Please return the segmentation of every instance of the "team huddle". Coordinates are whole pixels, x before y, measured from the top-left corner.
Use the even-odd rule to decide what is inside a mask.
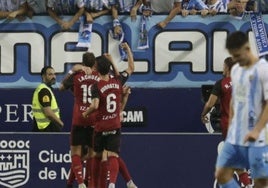
[[[92,52],[84,52],[82,59],[82,63],[74,65],[63,80],[59,90],[71,90],[74,97],[74,102],[71,133],[70,138],[71,157],[72,161],[69,178],[67,182],[67,187],[73,187],[73,184],[76,180],[80,188],[84,188],[88,187],[93,188],[111,188],[115,187],[119,169],[126,182],[128,188],[134,188],[138,187],[134,183],[123,160],[119,155],[120,151],[121,123],[121,114],[127,102],[130,92],[130,88],[125,84],[129,77],[134,72],[134,62],[131,50],[126,42],[121,45],[128,55],[128,68],[122,72],[119,72],[113,62],[111,55],[106,54],[96,57]],[[52,67],[46,68],[46,73],[42,72],[43,83],[36,89],[33,102],[35,130],[41,132],[60,131],[63,124],[60,118],[59,110],[56,104],[56,100],[50,87],[55,81],[55,73]],[[50,110],[53,115],[43,113],[40,119],[41,111],[45,112]],[[83,174],[84,165],[87,173]],[[51,75],[51,79],[45,78]],[[55,113],[54,105],[58,113]],[[47,110],[40,110],[45,108]]]

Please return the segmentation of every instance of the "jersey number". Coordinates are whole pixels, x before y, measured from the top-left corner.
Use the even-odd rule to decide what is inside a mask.
[[[84,84],[82,85],[81,86],[81,87],[83,95],[82,100],[84,104],[90,103],[90,105],[92,101],[91,96],[92,96],[91,93],[91,86],[93,85],[89,85],[89,86],[85,84]]]
[[[115,112],[116,108],[117,108],[116,99],[116,95],[112,93],[108,95],[107,94],[106,101],[106,108],[109,113],[111,113]]]

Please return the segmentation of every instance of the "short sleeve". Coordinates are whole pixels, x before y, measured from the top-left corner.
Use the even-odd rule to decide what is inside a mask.
[[[221,83],[222,79],[220,80],[219,80],[215,83],[211,92],[211,94],[216,95],[218,98],[220,96],[222,92]]]

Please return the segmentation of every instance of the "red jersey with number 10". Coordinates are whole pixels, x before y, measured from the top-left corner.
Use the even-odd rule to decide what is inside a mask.
[[[122,92],[122,87],[121,80],[113,77],[110,77],[109,81],[100,80],[94,87],[95,91],[93,92],[97,95],[92,97],[94,97],[100,98],[99,99],[99,107],[97,111],[97,120],[95,126],[95,130],[96,132],[100,132],[114,130],[120,128],[121,128],[120,115],[121,98]]]
[[[82,115],[83,112],[86,111],[87,107],[89,107],[91,103],[91,89],[94,84],[100,80],[97,72],[92,72],[92,74],[88,75],[83,72],[77,72],[73,77],[73,85],[74,103],[73,114],[72,125],[75,126],[94,126],[96,120],[95,113],[90,114],[88,118],[84,118]]]

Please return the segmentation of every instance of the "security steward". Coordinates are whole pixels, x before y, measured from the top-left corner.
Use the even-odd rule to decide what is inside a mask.
[[[55,97],[52,90],[52,85],[56,83],[56,76],[53,67],[49,66],[45,66],[41,71],[42,83],[38,85],[34,92],[32,100],[33,122],[33,131],[36,132],[60,132],[64,124],[60,117],[60,111]]]

